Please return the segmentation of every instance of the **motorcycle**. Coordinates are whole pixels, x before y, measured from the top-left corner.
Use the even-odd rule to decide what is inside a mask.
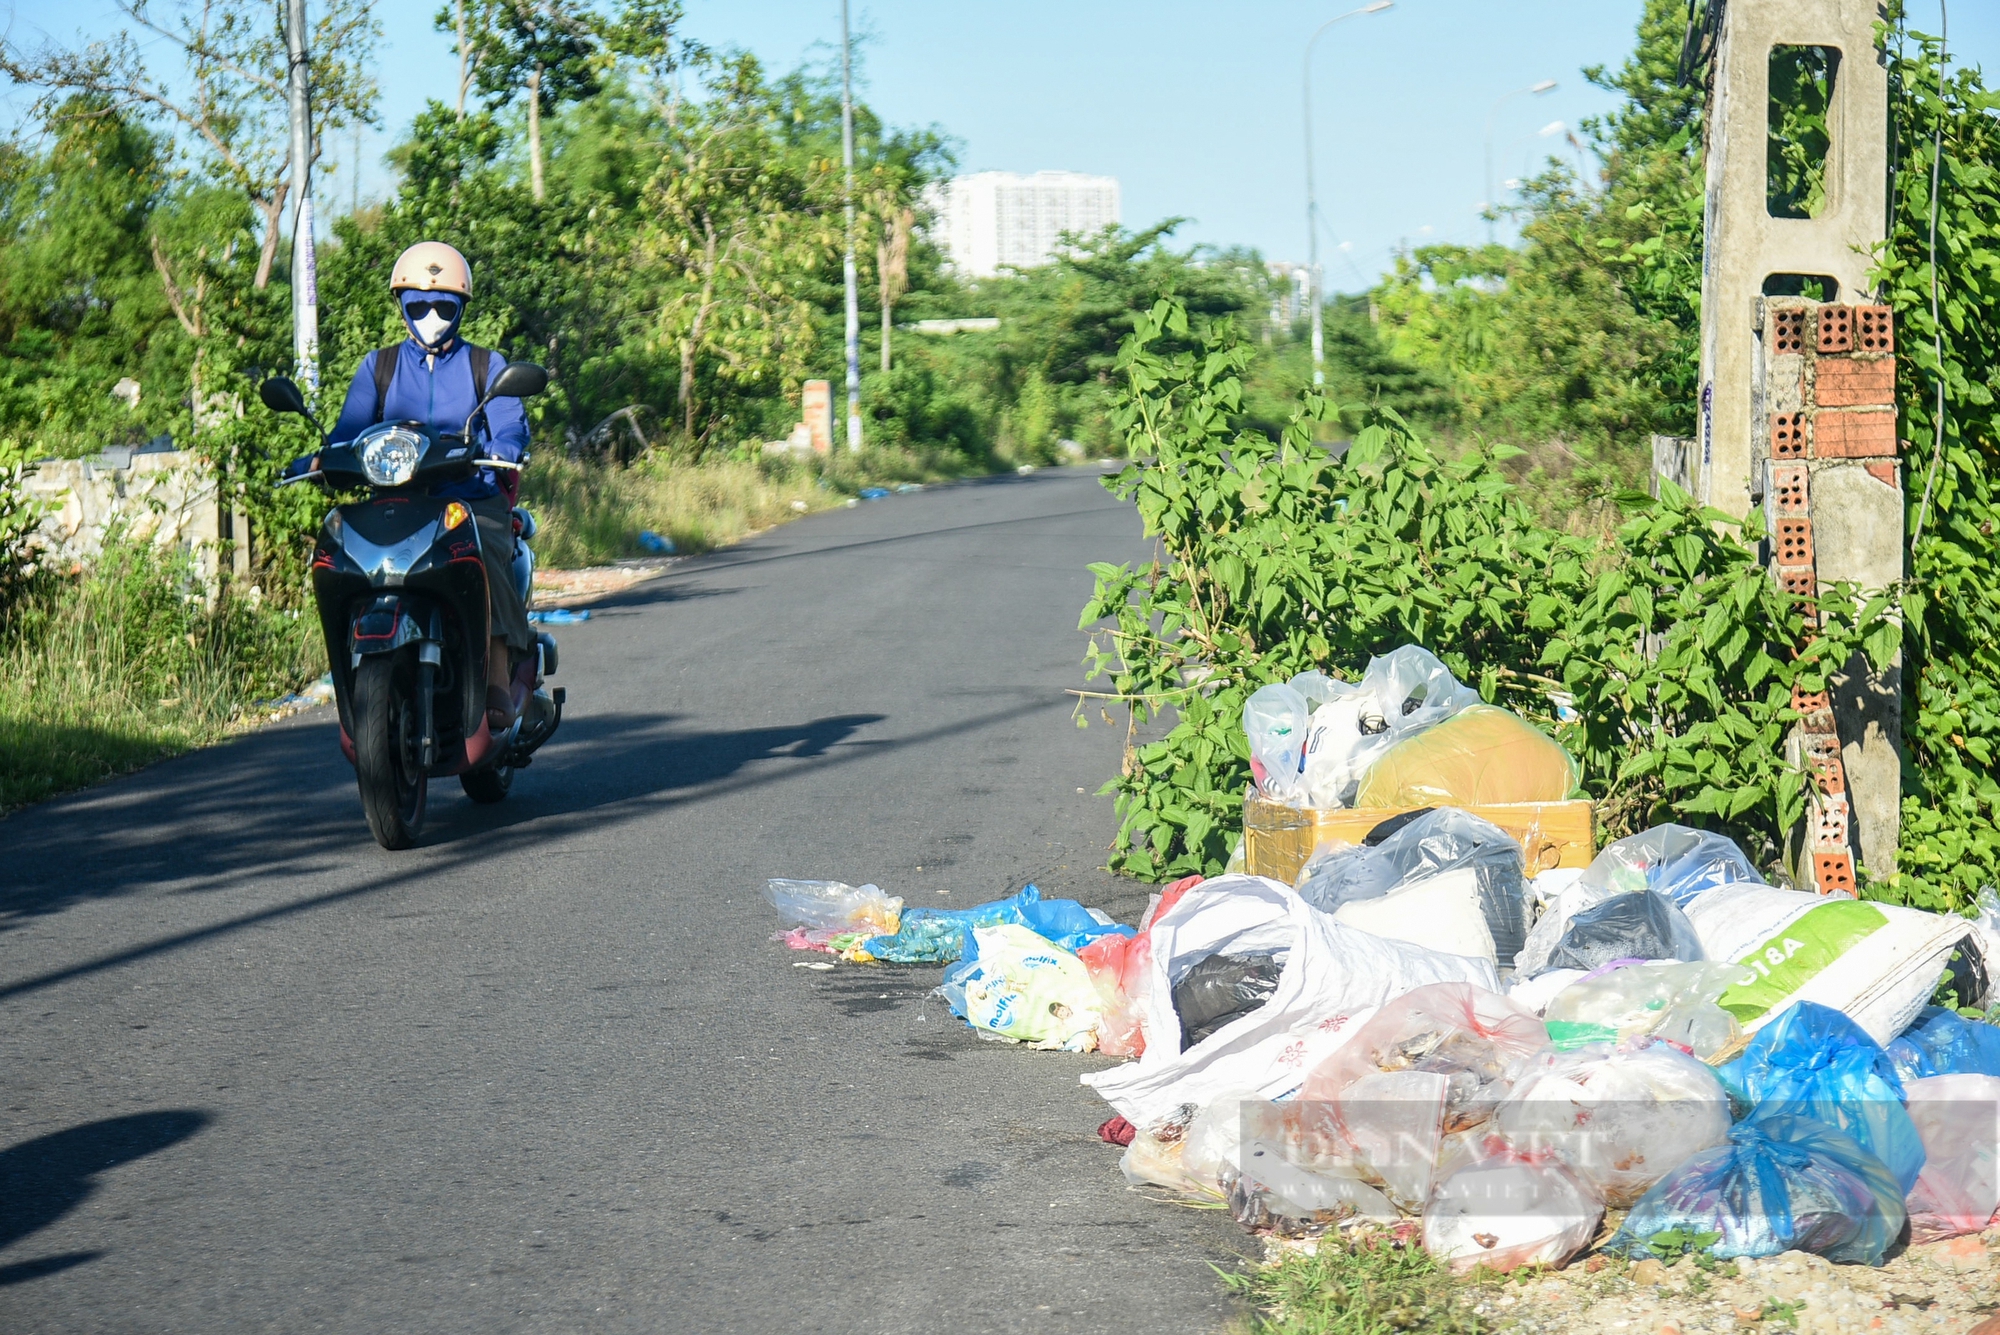
[[[329,509],[317,536],[311,569],[315,599],[332,669],[343,753],[355,769],[362,803],[372,834],[386,850],[409,848],[422,830],[430,778],[455,775],[473,802],[496,804],[560,725],[566,691],[542,687],[559,666],[556,641],[538,633],[536,652],[519,664],[511,684],[515,721],[502,731],[490,729],[485,701],[490,604],[479,529],[466,502],[428,496],[431,487],[469,477],[479,467],[518,469],[520,465],[477,456],[471,425],[493,398],[533,396],[547,387],[547,372],[529,363],[509,363],[497,373],[461,433],[435,432],[419,422],[380,422],[346,443],[330,446],[322,429],[316,469],[287,474],[279,486],[318,481],[328,491],[368,490],[368,496]],[[518,506],[512,512],[515,541],[511,571],[525,603],[532,588],[534,519]],[[301,415],[318,428],[297,385],[282,376],[262,382],[259,397],[271,411]]]

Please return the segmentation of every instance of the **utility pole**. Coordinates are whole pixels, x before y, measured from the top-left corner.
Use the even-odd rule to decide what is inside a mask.
[[[848,401],[847,440],[849,451],[858,451],[861,445],[858,290],[854,240],[855,222],[853,169],[853,135],[849,17],[849,0],[842,0],[842,64],[843,86],[842,117],[845,211],[845,243],[844,260],[846,383]]]
[[[1311,73],[1312,53],[1320,37],[1336,23],[1361,15],[1378,13],[1392,7],[1395,0],[1373,0],[1369,4],[1326,21],[1310,37],[1305,48],[1302,80],[1309,263],[1308,268],[1308,289],[1311,324],[1311,349],[1314,386],[1323,386],[1323,286],[1317,248],[1318,236],[1314,178],[1314,158],[1312,138]]]
[[[306,47],[306,0],[287,0],[286,33],[288,52],[288,93],[291,137],[291,189],[295,199],[292,280],[295,365],[309,392],[318,389],[316,262],[310,189],[312,131],[309,92],[309,54]]]

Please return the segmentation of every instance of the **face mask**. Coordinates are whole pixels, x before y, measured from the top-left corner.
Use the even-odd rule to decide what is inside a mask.
[[[457,323],[459,309],[456,304],[439,301],[412,301],[405,309],[406,320],[419,342],[428,347],[435,347],[447,336]],[[414,315],[412,308],[421,308],[425,312],[421,315]]]

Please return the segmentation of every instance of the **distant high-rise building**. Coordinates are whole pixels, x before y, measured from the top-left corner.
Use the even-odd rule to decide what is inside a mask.
[[[939,217],[933,234],[960,275],[973,278],[992,277],[1005,266],[1030,268],[1051,260],[1062,232],[1090,235],[1121,221],[1119,182],[1114,178],[1059,171],[1043,171],[1028,175],[1000,172],[984,172],[956,178],[932,190],[930,201]]]

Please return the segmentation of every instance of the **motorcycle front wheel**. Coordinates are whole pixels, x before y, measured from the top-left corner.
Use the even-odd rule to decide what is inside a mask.
[[[415,693],[415,672],[406,653],[366,657],[355,674],[353,718],[358,786],[368,824],[379,845],[390,850],[407,849],[415,843],[425,815],[428,779],[422,770]]]

